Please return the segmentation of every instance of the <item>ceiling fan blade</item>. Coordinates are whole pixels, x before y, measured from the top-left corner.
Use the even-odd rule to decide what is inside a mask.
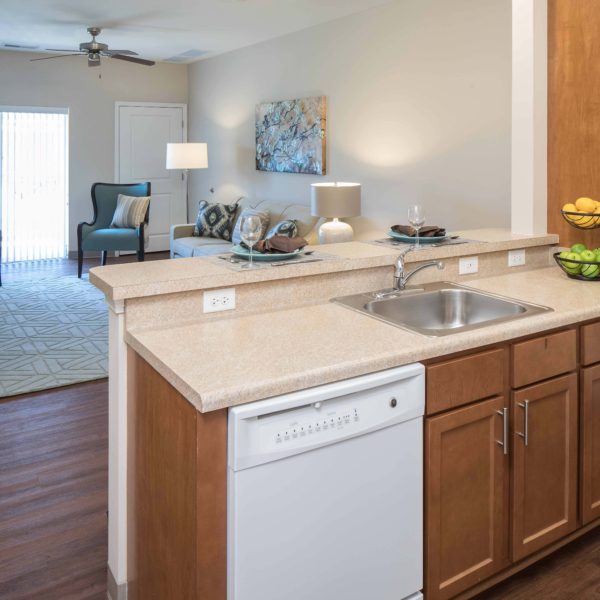
[[[79,56],[82,54],[78,53],[74,53],[72,54],[66,54],[50,56],[40,58],[30,59],[31,62],[38,61],[53,59],[66,57],[71,56]]]
[[[50,48],[46,48],[45,51],[52,52],[74,53],[81,53],[81,51],[77,49],[60,49]]]
[[[124,55],[134,56],[138,56],[138,53],[128,50],[115,50],[109,49],[105,51],[104,50],[104,54],[110,56],[117,54]]]
[[[156,65],[154,61],[134,57],[120,54],[111,55],[111,58],[116,59],[127,61],[147,66],[151,66]]]

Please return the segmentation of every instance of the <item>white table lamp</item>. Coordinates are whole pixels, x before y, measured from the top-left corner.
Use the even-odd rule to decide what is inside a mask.
[[[186,215],[188,210],[189,196],[189,169],[204,169],[208,168],[208,152],[206,143],[168,143],[166,157],[166,169],[171,170],[180,169],[186,171]]]
[[[320,244],[353,241],[353,230],[350,225],[338,220],[341,218],[359,216],[361,212],[361,185],[357,183],[339,182],[328,182],[311,184],[311,215],[333,219],[322,224],[318,230]]]

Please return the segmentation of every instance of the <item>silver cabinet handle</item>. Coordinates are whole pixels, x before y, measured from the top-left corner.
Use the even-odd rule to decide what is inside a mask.
[[[501,410],[496,411],[498,415],[502,416],[503,420],[503,440],[501,441],[497,440],[497,444],[503,448],[503,454],[507,455],[509,450],[508,433],[509,428],[508,413],[508,408],[504,408]]]
[[[524,403],[518,403],[518,406],[524,409],[524,433],[518,432],[517,431],[517,435],[523,437],[525,446],[528,446],[528,437],[529,405],[530,400],[525,400]]]

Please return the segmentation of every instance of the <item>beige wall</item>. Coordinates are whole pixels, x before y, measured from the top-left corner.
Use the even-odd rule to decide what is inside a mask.
[[[72,57],[36,62],[28,61],[37,55],[28,53],[0,51],[0,106],[5,105],[68,107],[70,116],[70,156],[69,247],[71,251],[76,250],[76,226],[79,221],[92,219],[90,188],[93,182],[100,181],[112,182],[114,178],[114,123],[115,101],[130,101],[187,102],[188,92],[187,65],[158,64],[150,68],[105,59],[101,69],[90,69],[82,57]]]
[[[214,185],[217,197],[228,202],[242,193],[256,198],[309,203],[309,184],[321,179],[315,176],[256,172],[254,166],[254,109],[257,102],[322,94],[328,97],[328,180],[354,180],[363,184],[363,217],[351,221],[362,237],[404,220],[408,203],[419,202],[426,206],[430,221],[452,228],[510,225],[511,0],[399,0],[385,6],[190,65],[190,140],[209,142],[209,170],[192,173],[192,215],[198,198],[209,196],[209,188]]]

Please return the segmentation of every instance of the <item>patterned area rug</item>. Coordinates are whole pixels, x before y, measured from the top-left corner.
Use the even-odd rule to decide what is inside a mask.
[[[86,280],[70,276],[5,283],[0,288],[0,397],[9,396],[107,377],[108,335],[108,316],[103,294]]]

